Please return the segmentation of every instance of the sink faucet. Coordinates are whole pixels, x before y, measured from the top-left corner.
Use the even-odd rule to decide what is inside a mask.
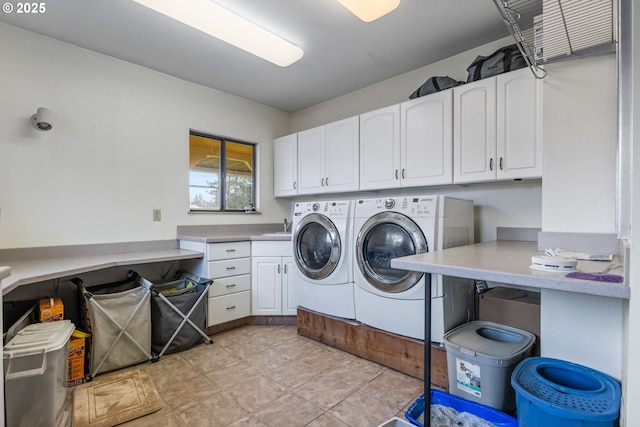
[[[286,234],[289,230],[291,226],[291,223],[288,222],[286,218],[284,218],[283,229],[283,230]]]

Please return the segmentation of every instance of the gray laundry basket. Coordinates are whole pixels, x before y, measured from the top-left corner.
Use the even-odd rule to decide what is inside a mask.
[[[152,347],[152,352],[157,359],[166,353],[172,353],[182,351],[191,348],[201,341],[209,344],[213,342],[204,331],[206,324],[208,289],[214,281],[180,271],[173,280],[162,283],[153,283],[151,303]]]
[[[89,371],[88,379],[92,380],[97,374],[118,369],[151,360],[151,310],[150,303],[151,287],[139,280],[139,275],[131,270],[125,279],[119,282],[99,285],[86,288],[81,279],[76,278],[72,280],[79,288],[82,298],[83,329],[91,334],[90,343],[88,347]]]

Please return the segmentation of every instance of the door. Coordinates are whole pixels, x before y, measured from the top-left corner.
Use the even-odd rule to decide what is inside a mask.
[[[412,255],[429,251],[425,236],[415,222],[406,216],[395,212],[382,212],[371,217],[363,224],[356,241],[356,260],[358,267],[363,275],[372,286],[381,291],[391,293],[397,293],[405,291],[417,284],[422,277],[422,273],[408,271],[391,268],[390,263],[393,258]]]
[[[336,192],[357,191],[359,188],[359,119],[357,116],[335,122],[326,125],[326,138],[325,159],[324,157],[326,175],[325,180],[325,188],[331,192]]]
[[[298,195],[324,193],[326,176],[325,171],[325,125],[299,132],[298,135]]]
[[[252,257],[252,314],[255,315],[280,315],[282,312],[282,288],[281,284],[282,269],[280,257]]]
[[[360,115],[360,190],[395,188],[399,187],[400,161],[400,106],[395,105]]]
[[[452,184],[452,145],[453,141],[452,100],[453,90],[449,89],[402,103],[401,108],[401,187],[409,187]]]
[[[454,88],[454,179],[454,183],[463,183],[496,180],[496,78],[492,77]]]
[[[306,216],[299,222],[294,231],[293,242],[294,240],[294,258],[298,269],[305,277],[311,280],[321,280],[327,278],[336,268],[341,258],[342,244],[339,233],[333,222],[327,217],[318,213],[313,213]]]
[[[278,197],[293,196],[297,195],[297,134],[292,134],[274,140],[274,197]]]
[[[497,150],[498,162],[497,179],[511,179],[534,178],[542,177],[542,82],[538,79],[527,69],[522,69],[497,76]]]
[[[295,285],[294,278],[295,277],[294,270],[295,267],[293,257],[283,257],[282,260],[283,271],[284,273],[282,277],[282,296],[283,300],[282,315],[297,315],[297,310],[298,302]]]

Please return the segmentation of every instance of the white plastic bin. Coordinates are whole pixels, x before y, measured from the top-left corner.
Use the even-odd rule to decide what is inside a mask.
[[[54,322],[31,324],[19,331],[4,347],[3,358],[5,393],[5,412],[7,427],[29,426],[34,427],[57,425],[62,414],[67,396],[68,340],[76,327],[68,320]]]
[[[510,384],[510,377],[517,364],[531,353],[531,349],[535,342],[535,335],[527,331],[487,321],[473,321],[449,331],[444,337],[444,342],[447,354],[447,361],[449,384],[449,393],[465,399],[486,405],[507,413],[515,411],[515,395],[514,390]]]

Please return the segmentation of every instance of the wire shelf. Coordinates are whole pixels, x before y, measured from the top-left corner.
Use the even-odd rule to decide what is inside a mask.
[[[615,9],[614,0],[493,0],[497,7],[529,66],[537,77],[542,78],[547,74],[540,66],[548,63],[590,55],[614,51],[616,47]]]

